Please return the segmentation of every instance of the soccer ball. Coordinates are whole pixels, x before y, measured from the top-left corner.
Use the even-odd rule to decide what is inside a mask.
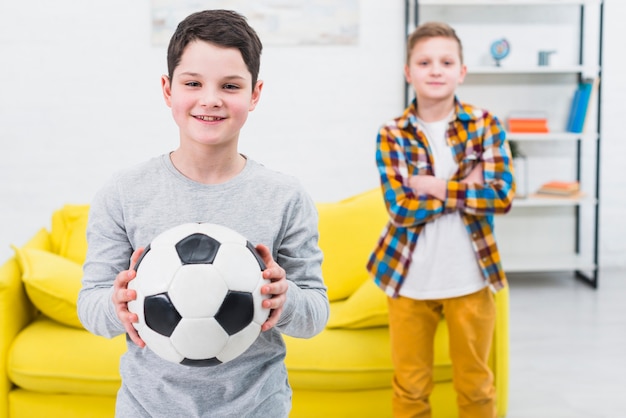
[[[187,223],[170,229],[157,236],[144,251],[134,268],[137,274],[127,287],[136,291],[137,299],[128,303],[128,310],[138,315],[138,322],[133,324],[147,347],[165,360],[190,366],[213,366],[227,362],[241,355],[259,336],[262,324],[268,319],[269,309],[263,308],[261,302],[269,296],[260,294],[261,287],[270,281],[261,278],[265,265],[250,242],[240,234],[224,226],[207,223]]]

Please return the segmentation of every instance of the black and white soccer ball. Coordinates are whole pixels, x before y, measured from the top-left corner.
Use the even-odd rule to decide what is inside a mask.
[[[187,223],[170,229],[157,236],[145,250],[135,266],[136,276],[127,287],[136,290],[137,299],[128,303],[128,310],[138,315],[138,322],[133,324],[147,347],[165,360],[190,366],[213,366],[230,361],[242,354],[259,336],[262,325],[268,317],[270,310],[262,307],[262,302],[267,296],[260,293],[261,287],[270,281],[261,278],[265,265],[251,243],[240,234],[224,226],[207,223]]]

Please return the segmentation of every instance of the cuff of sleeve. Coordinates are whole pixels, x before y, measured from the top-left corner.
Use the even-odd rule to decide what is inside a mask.
[[[298,292],[299,288],[295,283],[290,280],[286,280],[289,286],[285,303],[283,306],[281,316],[277,324],[277,328],[281,329],[289,324],[294,314],[298,301],[299,294]]]

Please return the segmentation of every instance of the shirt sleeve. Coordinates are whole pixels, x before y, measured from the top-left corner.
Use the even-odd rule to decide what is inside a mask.
[[[440,217],[444,212],[443,202],[431,196],[423,195],[416,195],[411,188],[407,185],[409,176],[420,174],[420,170],[426,170],[427,164],[421,161],[427,158],[426,150],[418,145],[415,139],[411,140],[410,135],[398,128],[387,125],[380,129],[377,139],[376,161],[383,190],[385,203],[392,223],[398,227],[409,227],[421,225]]]
[[[502,127],[496,118],[488,113],[477,122],[476,133],[482,137],[482,153],[477,163],[482,163],[484,184],[467,184],[456,181],[449,181],[447,185],[447,196],[445,202],[446,208],[456,208],[468,214],[480,216],[507,213],[511,207],[515,192],[511,152]]]

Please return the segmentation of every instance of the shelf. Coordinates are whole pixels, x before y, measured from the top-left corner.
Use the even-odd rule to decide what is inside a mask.
[[[595,204],[597,199],[579,194],[573,197],[557,197],[545,196],[534,194],[532,194],[527,197],[516,197],[513,202],[513,208],[544,207],[558,207],[577,206],[583,204]]]
[[[556,132],[544,133],[515,133],[507,132],[506,136],[508,140],[523,141],[560,141],[597,140],[599,136],[595,133],[588,134],[584,133]]]
[[[550,6],[555,5],[589,5],[600,4],[602,0],[420,0],[418,4],[426,6],[447,6],[454,5],[458,6],[469,5],[495,5],[499,6],[514,5],[539,5],[541,6],[546,5]]]
[[[597,74],[599,67],[597,66],[583,66],[579,65],[563,66],[538,66],[516,67],[509,67],[503,66],[501,67],[495,66],[485,66],[467,67],[467,76],[476,75],[490,75],[533,74]]]
[[[407,30],[425,21],[449,21],[458,26],[475,58],[468,66],[460,99],[472,103],[479,103],[500,117],[503,128],[508,127],[506,115],[512,115],[516,110],[544,112],[552,130],[546,133],[506,132],[506,138],[529,155],[524,162],[515,161],[519,192],[533,192],[524,197],[515,196],[509,216],[495,216],[502,265],[506,273],[575,272],[577,277],[586,279],[592,287],[597,287],[598,259],[598,217],[599,207],[598,178],[600,163],[599,113],[601,101],[597,94],[589,103],[590,116],[586,123],[586,131],[579,133],[565,132],[572,106],[579,106],[574,100],[575,92],[583,80],[601,81],[601,37],[604,0],[416,0],[407,3]],[[537,194],[538,185],[551,178],[578,179],[584,191],[571,196]],[[504,36],[516,46],[514,60],[502,60],[499,67],[490,57],[485,46]],[[556,60],[545,66],[538,66],[537,51],[560,51]],[[493,15],[494,19],[485,21],[485,13]]]
[[[584,260],[579,255],[573,254],[571,255],[565,255],[533,256],[526,255],[519,257],[512,256],[502,258],[502,264],[506,273],[537,272],[571,271],[580,270],[593,270],[597,267],[593,262]]]

